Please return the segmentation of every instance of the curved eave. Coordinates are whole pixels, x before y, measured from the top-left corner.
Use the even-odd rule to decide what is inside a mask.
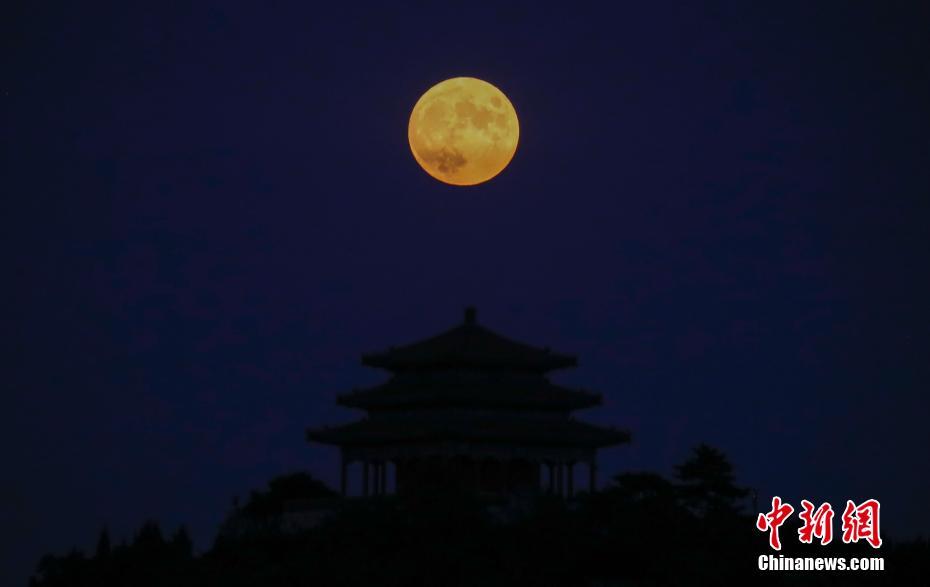
[[[367,419],[341,426],[306,430],[307,441],[339,446],[378,446],[405,443],[440,442],[467,442],[520,444],[530,446],[580,446],[590,448],[600,448],[628,443],[631,438],[628,431],[614,428],[605,428],[572,420],[561,423],[540,423],[533,429],[519,428],[511,429],[507,426],[514,423],[497,422],[490,430],[486,425],[461,423],[452,426],[438,421],[427,425],[412,425],[403,422],[377,423]]]
[[[562,398],[544,394],[523,394],[479,395],[464,393],[451,394],[409,393],[379,393],[377,389],[351,392],[337,396],[337,403],[345,407],[368,410],[391,410],[395,409],[448,407],[461,408],[484,408],[513,410],[570,411],[602,405],[602,395],[580,391],[567,392]]]

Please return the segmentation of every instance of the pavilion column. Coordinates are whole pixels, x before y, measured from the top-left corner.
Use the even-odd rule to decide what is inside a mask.
[[[564,478],[563,463],[560,461],[556,463],[556,481],[557,489],[556,494],[560,496],[564,496]]]
[[[387,461],[381,461],[379,465],[380,467],[379,489],[380,489],[379,493],[382,495],[387,495]]]
[[[369,496],[369,480],[369,473],[370,461],[366,460],[362,460],[363,470],[363,475],[362,479],[363,491],[363,496]]]
[[[573,461],[566,463],[567,489],[567,497],[574,497],[574,464],[576,464]]]
[[[348,464],[344,454],[341,460],[340,488],[340,492],[343,497],[345,497],[347,493],[347,466]]]
[[[592,495],[596,490],[596,483],[597,467],[596,462],[593,457],[588,463],[589,475],[589,491]]]
[[[455,461],[453,456],[449,454],[444,454],[442,460],[442,486],[447,489],[454,486],[457,480],[456,475]]]
[[[555,494],[555,468],[553,462],[547,462],[548,476],[548,490],[549,494]]]

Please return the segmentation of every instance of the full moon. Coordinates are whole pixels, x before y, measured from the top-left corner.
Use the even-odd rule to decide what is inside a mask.
[[[464,186],[482,183],[498,175],[510,162],[516,150],[519,136],[519,125],[515,109],[504,93],[490,83],[472,77],[458,77],[443,81],[427,90],[416,103],[411,114],[408,127],[408,140],[415,159],[426,172],[437,180],[454,185]]]

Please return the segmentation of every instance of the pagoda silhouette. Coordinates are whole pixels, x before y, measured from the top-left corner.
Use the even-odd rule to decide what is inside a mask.
[[[575,495],[575,465],[586,464],[588,491],[596,490],[597,449],[629,442],[629,432],[585,423],[572,417],[573,411],[602,404],[601,394],[558,386],[547,380],[549,371],[577,366],[577,357],[513,341],[478,324],[474,307],[467,307],[462,324],[430,338],[411,344],[361,356],[363,365],[388,370],[392,377],[382,384],[336,396],[338,405],[367,411],[365,418],[342,426],[308,429],[307,440],[341,448],[341,494],[347,495],[350,464],[361,463],[361,496],[388,494],[388,465],[393,465],[394,492],[404,494],[447,488],[495,496],[531,495],[545,492],[568,497]]]

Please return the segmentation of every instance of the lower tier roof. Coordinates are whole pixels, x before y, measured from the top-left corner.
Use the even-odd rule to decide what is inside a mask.
[[[597,448],[630,442],[629,432],[620,429],[597,426],[570,418],[544,419],[534,419],[459,415],[455,417],[430,415],[398,418],[385,417],[366,419],[340,426],[307,430],[307,440],[327,444],[350,447],[357,446],[377,446],[393,444],[444,441],[494,443],[531,446],[563,446]]]

